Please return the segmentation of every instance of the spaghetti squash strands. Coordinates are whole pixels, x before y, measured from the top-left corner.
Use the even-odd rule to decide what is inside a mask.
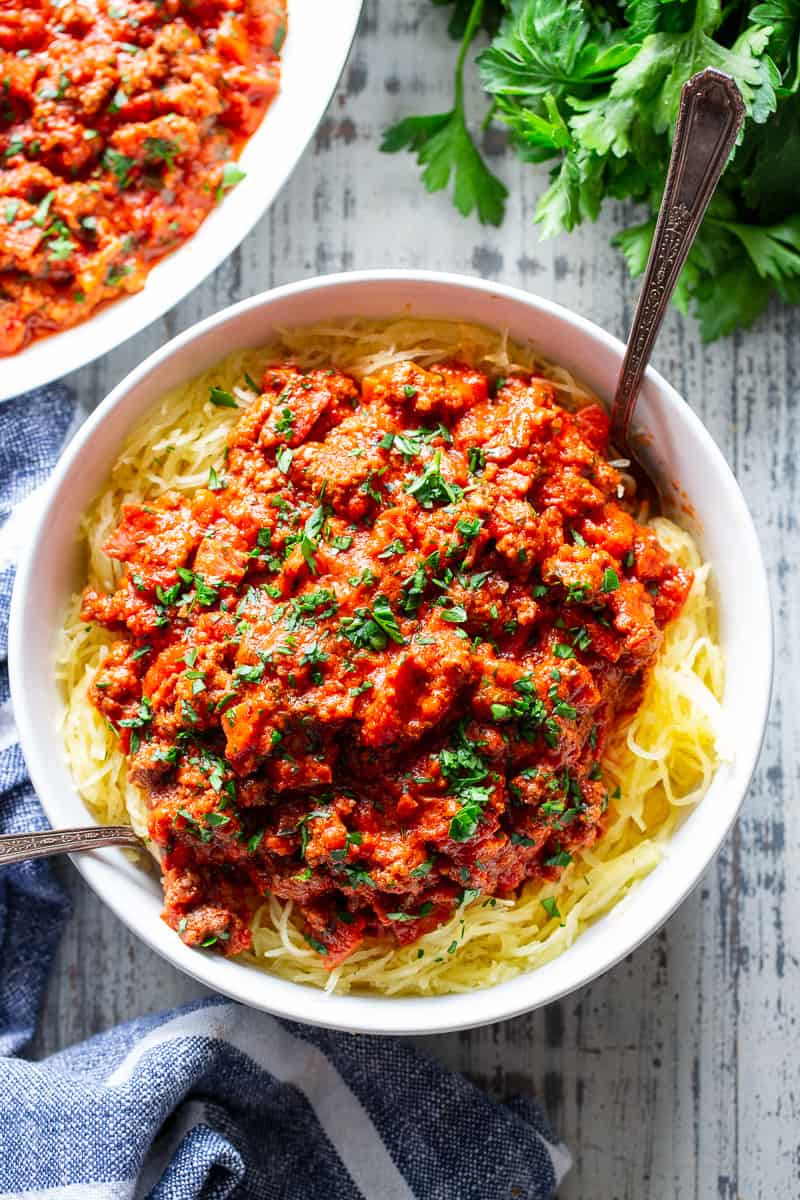
[[[434,995],[490,986],[547,962],[569,947],[585,928],[619,902],[654,868],[682,816],[706,791],[725,747],[720,701],[725,677],[710,590],[710,573],[689,533],[662,517],[649,523],[673,562],[694,572],[693,585],[681,612],[669,625],[637,711],[613,729],[601,765],[610,796],[603,835],[590,846],[576,849],[559,878],[528,882],[514,899],[469,894],[444,923],[403,947],[390,938],[371,937],[330,971],[304,934],[304,924],[292,903],[269,896],[251,918],[252,950],[243,956],[250,963],[296,982],[342,992],[353,991],[391,995]],[[423,366],[455,358],[496,378],[522,371],[555,385],[561,403],[573,411],[596,399],[564,370],[541,359],[533,349],[480,326],[405,318],[383,322],[360,320],[280,331],[280,340],[263,349],[233,354],[212,370],[168,394],[130,438],[83,525],[90,585],[110,591],[118,584],[123,572],[100,549],[118,523],[123,503],[147,503],[168,489],[188,494],[207,484],[210,470],[219,465],[229,432],[255,396],[254,385],[268,363],[289,359],[306,369],[334,366],[361,381],[366,374],[408,360]],[[100,626],[81,623],[77,597],[67,615],[58,651],[58,676],[65,696],[64,739],[69,764],[86,805],[101,824],[129,820],[139,834],[146,837],[148,808],[144,794],[127,780],[127,762],[117,738],[88,698],[89,686],[114,637]],[[208,399],[213,395],[232,397],[236,407]]]

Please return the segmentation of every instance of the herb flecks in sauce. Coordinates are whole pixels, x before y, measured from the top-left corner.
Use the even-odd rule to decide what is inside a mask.
[[[559,408],[549,385],[511,376],[492,387],[482,373],[453,363],[425,370],[405,362],[356,383],[334,370],[303,372],[288,364],[267,368],[256,399],[215,388],[210,405],[241,408],[219,467],[193,496],[168,493],[145,505],[127,505],[105,551],[127,568],[122,584],[111,596],[87,590],[82,615],[120,632],[93,685],[92,699],[119,735],[133,779],[149,795],[151,839],[164,853],[165,917],[188,943],[231,955],[249,947],[252,910],[266,894],[293,901],[307,921],[307,943],[333,967],[370,935],[382,934],[405,944],[440,924],[471,898],[509,896],[528,879],[556,880],[601,833],[610,796],[600,766],[610,727],[637,703],[667,622],[679,611],[692,580],[617,500],[618,473],[607,461],[608,419],[594,406],[572,415]],[[553,898],[543,901],[543,919],[561,919]]]

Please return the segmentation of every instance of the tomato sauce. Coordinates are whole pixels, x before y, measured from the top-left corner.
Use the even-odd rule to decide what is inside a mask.
[[[466,896],[510,896],[529,878],[557,879],[577,850],[601,836],[609,796],[600,765],[610,729],[637,705],[667,624],[681,609],[692,581],[621,501],[621,477],[608,460],[608,418],[596,405],[571,414],[558,405],[550,384],[520,377],[496,380],[456,362],[425,369],[403,362],[356,382],[333,369],[303,372],[288,364],[267,368],[260,393],[232,429],[226,457],[194,495],[167,492],[149,505],[127,505],[104,550],[127,567],[115,593],[86,590],[82,615],[120,633],[92,686],[92,701],[119,733],[134,782],[147,791],[151,837],[162,853],[166,919],[187,943],[235,953],[250,946],[249,919],[268,894],[294,902],[306,922],[306,937],[330,967],[347,957],[369,935],[383,934],[408,944],[449,917]],[[217,404],[237,403],[225,392],[212,396]]]
[[[25,0],[0,0],[0,355],[12,355],[37,336],[76,325],[102,304],[142,288],[152,264],[191,237],[228,189],[244,176],[234,162],[245,141],[256,130],[280,85],[280,51],[286,31],[286,0]]]

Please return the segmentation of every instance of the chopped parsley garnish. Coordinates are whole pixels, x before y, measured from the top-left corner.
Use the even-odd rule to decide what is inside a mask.
[[[565,851],[560,851],[551,857],[545,860],[545,865],[553,867],[564,867],[568,865],[572,862],[572,855]]]
[[[217,189],[216,196],[217,201],[221,200],[225,192],[232,188],[246,177],[246,172],[239,167],[237,163],[233,162],[224,163],[221,182]]]
[[[444,621],[455,624],[463,624],[468,620],[468,614],[462,605],[454,605],[451,607],[442,609],[439,614]]]
[[[349,688],[348,696],[352,698],[356,698],[360,695],[372,689],[374,685],[372,680],[366,680],[357,686]]]
[[[422,453],[426,445],[430,444],[437,436],[443,436],[445,440],[449,440],[449,433],[442,425],[435,429],[421,428],[394,433],[388,433],[384,435],[379,443],[380,447],[386,449],[394,449],[404,457],[406,462]]]
[[[231,819],[229,815],[217,812],[209,812],[205,814],[204,819],[207,826],[218,827],[223,826],[229,823]]]
[[[390,639],[398,644],[404,644],[406,640],[402,633],[386,596],[378,594],[371,609],[359,607],[353,616],[343,620],[340,625],[340,632],[355,646],[360,649],[383,650]]]
[[[115,287],[119,286],[126,276],[130,274],[133,270],[132,266],[127,264],[109,266],[104,282],[108,286]]]
[[[468,456],[468,467],[470,474],[476,476],[482,473],[485,467],[486,461],[485,451],[480,447],[474,446],[469,449]]]
[[[302,593],[292,598],[289,606],[289,610],[284,619],[286,627],[292,632],[302,626],[313,628],[318,621],[334,615],[338,607],[336,598],[333,592],[327,589],[318,589],[312,592]]]
[[[375,888],[375,883],[368,871],[361,867],[344,864],[338,868],[344,878],[347,886],[353,888],[364,887]]]
[[[489,769],[479,752],[477,743],[468,738],[462,726],[458,729],[450,746],[440,751],[438,756],[441,773],[447,782],[449,792],[458,797],[461,804],[459,811],[452,817],[449,828],[449,836],[456,841],[465,841],[472,837],[477,830],[481,815],[491,793],[491,789],[487,784]]]
[[[478,536],[483,524],[483,520],[478,516],[471,518],[460,518],[456,524],[456,530],[467,540],[472,540]]]
[[[71,238],[62,236],[50,241],[48,247],[48,255],[54,261],[63,261],[70,257],[76,247],[76,243]]]
[[[584,583],[575,583],[568,586],[565,598],[567,604],[579,604],[584,602],[588,597],[590,590],[589,586]],[[546,594],[546,589],[544,589],[542,594]]]
[[[383,551],[378,554],[378,558],[385,559],[401,554],[405,552],[405,545],[401,539],[395,539],[386,546]]]
[[[219,475],[212,465],[209,469],[208,485],[208,489],[212,491],[222,491],[227,489],[227,482],[224,477]]]
[[[135,160],[111,148],[106,148],[102,160],[103,166],[113,174],[120,189],[124,191],[131,183],[130,173],[136,165]]]
[[[538,696],[532,676],[526,675],[518,679],[513,686],[517,696],[510,704],[492,704],[491,709],[493,719],[500,722],[513,719],[518,723],[519,733],[525,740],[533,741],[540,730],[544,727],[545,740],[548,740],[548,717],[547,708],[543,700]],[[558,731],[556,727],[555,732],[557,738]]]
[[[151,699],[143,695],[134,717],[120,719],[118,723],[120,727],[131,729],[130,742],[131,753],[136,753],[140,745],[140,735],[138,731],[149,725],[153,716]]]
[[[165,592],[157,588],[157,593],[163,604],[167,605],[174,602],[178,597],[182,584],[190,588],[194,587],[195,598],[200,607],[210,607],[218,601],[219,591],[218,587],[207,582],[203,576],[186,568],[178,567],[177,572],[180,582]]]
[[[428,579],[424,566],[420,564],[412,575],[404,581],[401,595],[398,606],[402,612],[408,615],[414,615],[421,605]]]
[[[317,574],[317,567],[314,555],[318,547],[318,543],[326,518],[326,509],[320,504],[311,514],[305,523],[300,540],[300,549],[306,563],[312,574]]]
[[[586,627],[582,626],[580,627],[574,627],[569,630],[572,635],[573,645],[578,649],[583,651],[588,650],[591,646],[591,637]]]
[[[239,407],[233,395],[229,392],[217,386],[211,386],[209,389],[209,401],[213,406],[236,409]]]
[[[255,664],[241,664],[234,668],[233,674],[236,679],[244,682],[257,684],[262,681],[265,667],[263,661]]]
[[[422,507],[430,508],[438,504],[453,504],[459,502],[463,496],[463,490],[459,485],[447,481],[441,472],[441,451],[437,450],[421,474],[411,479],[406,485],[405,489],[407,493],[413,496]]]
[[[328,954],[328,950],[326,946],[310,935],[304,934],[304,940],[320,955],[325,956]]]
[[[279,418],[274,421],[274,429],[276,434],[292,436],[293,431],[294,413],[289,407],[284,407]]]
[[[34,224],[41,228],[46,224],[49,212],[55,193],[54,191],[49,191],[43,198],[38,205],[32,218]]]
[[[179,143],[171,139],[160,137],[146,137],[144,143],[145,158],[149,162],[164,162],[168,168],[172,167],[180,149]],[[133,53],[137,52],[139,48],[134,46]]]

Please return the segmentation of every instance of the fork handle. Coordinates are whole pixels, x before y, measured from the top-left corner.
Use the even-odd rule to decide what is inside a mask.
[[[665,188],[614,399],[611,417],[612,439],[617,445],[627,446],[634,403],[670,298],[684,266],[700,223],[736,140],[745,115],[744,104],[738,87],[731,77],[713,68],[706,68],[688,80],[682,89],[679,112]]]
[[[129,826],[93,826],[92,827],[41,831],[0,836],[0,866],[46,856],[92,850],[108,846],[141,847],[141,841]]]

